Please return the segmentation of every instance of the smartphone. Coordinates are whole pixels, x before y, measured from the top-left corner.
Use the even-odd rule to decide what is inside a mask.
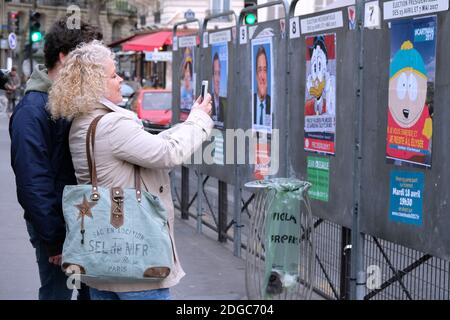
[[[208,80],[203,80],[202,83],[201,89],[201,93],[202,101],[203,101],[205,97],[208,92]]]

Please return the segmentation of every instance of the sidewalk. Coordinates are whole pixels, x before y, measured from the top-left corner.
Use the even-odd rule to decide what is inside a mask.
[[[179,285],[174,287],[172,293],[175,299],[214,300],[237,300],[246,299],[245,278],[245,261],[234,256],[231,250],[231,241],[229,246],[222,244],[203,234],[197,234],[191,223],[180,219],[176,219],[175,226],[175,235],[178,251],[182,265],[187,275],[181,281]],[[190,221],[194,222],[191,217]]]
[[[175,227],[175,239],[180,259],[186,275],[177,286],[172,288],[172,295],[174,299],[213,300],[237,300],[246,298],[244,277],[245,269],[245,263],[243,259],[234,257],[229,245],[222,244],[205,235],[196,234],[194,219],[187,221],[176,218]],[[10,165],[10,144],[8,130],[8,118],[4,113],[0,113],[0,203],[2,203],[0,211],[0,254],[2,258],[0,262],[0,300],[22,299],[27,300],[37,299],[39,284],[39,278],[34,251],[29,241],[21,208],[17,201],[14,175]],[[175,215],[179,217],[179,212]]]

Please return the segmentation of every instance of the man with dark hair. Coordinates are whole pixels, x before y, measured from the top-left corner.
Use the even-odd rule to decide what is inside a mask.
[[[221,71],[219,57],[218,53],[216,52],[213,58],[212,70],[213,82],[212,108],[212,118],[215,122],[216,125],[223,126],[224,119],[225,113],[225,107],[224,98],[219,96],[220,90],[220,85]]]
[[[17,196],[20,204],[24,210],[24,216],[32,245],[35,248],[41,284],[39,295],[39,300],[48,300],[71,299],[73,290],[68,288],[67,277],[61,270],[61,258],[62,248],[65,237],[65,224],[62,212],[62,193],[65,185],[77,184],[75,176],[68,143],[68,135],[70,127],[70,123],[64,120],[53,121],[46,108],[49,90],[53,81],[57,75],[65,58],[78,44],[96,39],[101,40],[102,35],[97,28],[82,22],[79,29],[68,30],[66,18],[62,18],[53,24],[45,37],[44,53],[45,65],[36,65],[31,76],[26,85],[25,95],[16,108],[10,120],[9,129],[11,140],[11,164],[16,176]],[[79,292],[78,299],[89,299],[88,289],[83,287]]]
[[[81,43],[84,42],[88,42],[94,39],[102,40],[103,36],[99,29],[89,24],[81,22],[79,29],[67,29],[67,18],[62,18],[54,23],[50,28],[50,29],[45,36],[44,47],[44,51],[45,65],[48,70],[54,69],[60,61],[60,54],[65,56]]]
[[[260,46],[257,52],[256,57],[256,68],[257,91],[254,95],[254,119],[253,123],[257,125],[268,125],[268,120],[266,120],[271,114],[271,99],[267,92],[268,86],[267,76],[268,68],[268,64],[266,52],[263,46]]]

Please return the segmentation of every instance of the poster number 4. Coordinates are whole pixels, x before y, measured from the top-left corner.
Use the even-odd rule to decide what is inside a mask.
[[[290,19],[290,38],[299,38],[300,36],[299,19],[299,17],[295,17]]]
[[[241,26],[240,29],[240,44],[246,44],[247,42],[247,30],[246,26]]]

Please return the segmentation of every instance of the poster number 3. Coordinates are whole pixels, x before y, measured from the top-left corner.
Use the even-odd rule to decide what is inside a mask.
[[[290,19],[290,38],[299,38],[300,36],[300,30],[299,21],[299,17],[295,17]]]
[[[240,44],[246,44],[247,42],[247,30],[246,26],[241,26],[240,29]]]

